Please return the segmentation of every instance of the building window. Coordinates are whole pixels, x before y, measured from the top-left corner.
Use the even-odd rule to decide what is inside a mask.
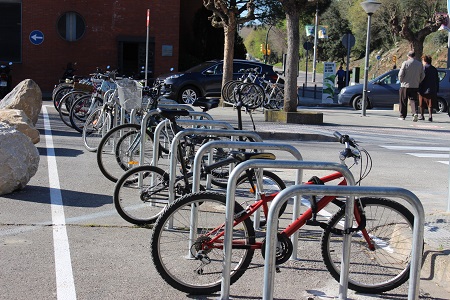
[[[68,41],[77,41],[82,37],[85,32],[85,23],[82,17],[78,13],[74,12],[67,12],[61,16],[58,21],[57,25],[57,29],[60,36],[64,39]]]
[[[0,0],[0,61],[10,62],[21,62],[21,34],[22,30],[21,25],[21,1],[13,0],[5,2]]]

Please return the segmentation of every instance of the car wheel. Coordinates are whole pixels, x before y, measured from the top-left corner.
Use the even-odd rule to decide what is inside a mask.
[[[357,98],[356,96],[352,102],[352,107],[356,110],[360,110],[362,105],[362,98],[361,96],[357,96]]]
[[[179,97],[179,103],[184,104],[192,104],[199,96],[200,98],[200,94],[198,90],[198,89],[192,86],[186,86],[180,90]]]
[[[437,101],[437,112],[440,113],[446,112],[448,108],[447,105],[446,101],[444,99],[440,98],[438,98]]]

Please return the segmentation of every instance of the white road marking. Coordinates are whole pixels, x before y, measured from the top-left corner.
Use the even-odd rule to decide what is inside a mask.
[[[416,152],[404,153],[406,154],[421,158],[436,158],[434,159],[445,158],[450,159],[450,147],[433,147],[411,146],[398,146],[384,145],[380,145],[381,147],[392,150],[408,150],[419,151],[442,152],[440,153],[432,153],[420,152]],[[440,161],[436,161],[436,162],[449,165],[449,161],[444,161],[438,160]]]
[[[64,209],[60,187],[60,183],[58,174],[50,123],[48,115],[47,108],[43,106],[43,111],[47,157],[49,177],[50,196],[52,217],[55,263],[57,294],[57,299],[76,299],[76,294],[73,275],[70,255],[70,251],[66,227]]]
[[[418,157],[425,158],[449,158],[449,153],[446,154],[442,153],[406,153],[406,154]]]

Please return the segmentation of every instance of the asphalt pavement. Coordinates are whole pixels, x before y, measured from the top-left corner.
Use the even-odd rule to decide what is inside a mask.
[[[146,277],[150,272],[144,267],[140,267],[148,257],[146,241],[148,233],[135,230],[124,222],[113,226],[117,220],[117,214],[107,215],[100,209],[110,203],[110,185],[96,187],[94,195],[79,193],[78,181],[89,186],[95,186],[95,180],[84,180],[97,174],[92,167],[87,171],[81,168],[82,163],[69,164],[70,160],[76,161],[76,157],[83,151],[75,147],[75,140],[79,144],[79,135],[69,130],[55,118],[55,127],[51,127],[55,138],[68,144],[56,144],[69,152],[65,162],[62,157],[59,167],[61,178],[75,180],[63,183],[64,205],[71,209],[66,212],[68,224],[74,223],[86,207],[92,208],[95,214],[90,210],[92,217],[103,217],[106,225],[92,227],[93,231],[102,231],[113,230],[119,236],[110,241],[106,239],[95,239],[96,235],[88,235],[86,229],[91,227],[90,219],[82,226],[70,226],[68,230],[80,232],[69,236],[78,241],[72,244],[74,255],[74,268],[78,274],[79,299],[93,299],[97,294],[104,295],[100,290],[102,282],[108,280],[106,286],[120,285],[119,290],[128,290],[124,287],[125,279],[131,275],[120,277],[121,274],[100,274],[101,270],[108,273],[94,259],[105,258],[100,262],[109,266],[116,264],[125,270],[129,269],[136,273],[136,277],[125,284],[139,283],[141,279],[147,280],[148,286],[140,285],[133,299],[148,299],[151,286],[157,286],[159,290],[151,290],[150,295],[163,299],[180,299],[181,294],[166,286],[158,277]],[[301,124],[285,124],[265,121],[264,110],[256,110],[251,114],[257,130],[264,140],[299,141],[318,141],[329,142],[336,141],[333,135],[334,130],[350,135],[358,141],[372,140],[377,142],[382,141],[389,135],[396,139],[414,143],[419,133],[430,142],[447,148],[450,153],[450,117],[446,114],[435,114],[433,123],[426,121],[412,122],[411,116],[404,121],[397,119],[398,111],[386,109],[367,110],[365,117],[358,111],[333,104],[322,105],[319,99],[301,98],[298,110],[323,114],[323,125]],[[450,214],[442,204],[437,211],[434,203],[423,202],[426,216],[425,221],[425,254],[421,277],[421,286],[439,284],[439,288],[427,286],[427,290],[440,290],[448,292],[439,297],[421,297],[421,299],[450,299]],[[33,178],[35,185],[31,197],[39,200],[28,200],[15,204],[12,200],[30,196],[25,192],[13,194],[6,197],[0,197],[0,203],[5,203],[2,224],[6,231],[23,231],[22,225],[30,223],[34,229],[39,228],[37,220],[46,219],[47,212],[39,212],[40,203],[44,203],[46,189],[36,189],[36,186],[47,185],[47,177]],[[46,282],[53,282],[52,263],[35,259],[43,249],[47,260],[51,260],[52,254],[47,243],[37,243],[41,240],[36,238],[34,256],[18,254],[21,260],[30,260],[30,265],[44,264],[49,266]],[[287,295],[285,299],[305,299],[300,296],[304,288],[294,281],[296,291],[286,287],[285,281],[292,280],[292,272],[281,272],[277,286]],[[219,107],[208,112],[214,119],[224,121],[237,126],[237,111],[231,107]],[[260,269],[255,269],[247,281],[242,280],[231,286],[240,294],[236,298],[248,299],[247,295],[260,294],[250,291],[250,281],[261,275]],[[10,267],[11,271],[22,276],[32,269],[23,267],[17,272],[18,261],[9,258],[4,260],[2,266]],[[319,269],[315,260],[309,266],[306,259],[295,264],[294,272],[303,269],[311,271]],[[128,248],[117,248],[128,243],[136,255],[136,265],[126,266],[131,252]],[[251,119],[248,113],[243,112],[243,129],[253,130]],[[34,238],[18,240],[22,235],[17,234],[16,240],[11,238],[9,244],[3,240],[5,252],[7,245],[24,243]],[[36,208],[33,213],[23,214],[12,210],[16,207]],[[331,299],[320,291],[308,291],[309,294],[318,296],[310,299]],[[16,291],[13,285],[7,284],[6,277],[0,276],[6,280],[2,286],[15,295]],[[405,299],[390,293],[379,296],[384,299]],[[351,299],[374,299],[378,296],[364,297],[352,294]],[[43,151],[41,155],[42,164],[45,168],[41,170],[44,175],[46,167]],[[450,159],[447,155],[443,160],[448,166]],[[79,202],[85,195],[87,200],[80,206]],[[80,255],[85,247],[90,254]],[[109,260],[118,255],[114,264]],[[302,242],[306,243],[310,238],[309,234]],[[447,189],[450,178],[450,171],[446,183]],[[51,106],[51,102],[44,101],[44,105]],[[21,217],[19,221],[14,219],[16,215]],[[57,153],[63,153],[63,149],[58,149]],[[90,280],[99,282],[91,285]],[[54,294],[50,296],[44,299],[54,298]],[[98,299],[108,299],[99,295]],[[12,251],[5,254],[15,255]],[[41,149],[45,140],[41,140]],[[45,228],[51,223],[44,223]],[[438,199],[443,203],[446,199]],[[41,281],[36,279],[36,285]],[[117,270],[111,267],[111,271]],[[115,217],[114,222],[110,222]]]

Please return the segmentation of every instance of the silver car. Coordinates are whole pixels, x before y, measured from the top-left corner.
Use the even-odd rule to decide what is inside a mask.
[[[369,81],[367,88],[368,93],[367,100],[368,98],[367,108],[380,107],[391,107],[395,104],[399,104],[399,95],[400,83],[398,79],[399,69],[393,69]],[[357,110],[362,108],[363,83],[343,88],[338,95],[338,103],[346,106],[350,106]],[[438,95],[436,108],[438,112],[446,112],[448,108],[447,102],[450,102],[450,70],[444,69],[438,69],[438,72],[440,80],[440,87]]]

